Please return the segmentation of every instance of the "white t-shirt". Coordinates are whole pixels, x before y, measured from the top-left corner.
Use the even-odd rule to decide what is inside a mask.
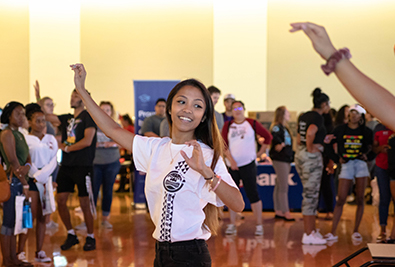
[[[172,242],[200,239],[206,240],[212,235],[203,225],[205,218],[203,208],[209,203],[219,207],[225,205],[213,191],[209,191],[210,186],[206,184],[205,179],[197,172],[190,168],[180,154],[180,150],[184,151],[188,157],[192,156],[193,148],[185,145],[172,144],[170,138],[149,138],[136,135],[133,142],[133,156],[136,169],[147,173],[145,187],[145,193],[150,211],[150,215],[155,227],[153,236],[156,240]],[[222,158],[220,158],[214,170],[216,174],[222,177],[222,181],[236,188],[237,187],[228,172]],[[212,160],[213,150],[203,143],[199,142],[202,149],[206,165],[210,167]],[[173,164],[171,162],[174,157]]]
[[[24,136],[29,148],[29,152],[31,159],[32,163],[32,167],[29,171],[29,177],[34,178],[41,183],[46,183],[49,177],[52,173],[56,167],[57,163],[57,157],[58,145],[56,140],[54,136],[49,134],[45,134],[41,140],[36,136],[28,134]]]
[[[246,119],[243,123],[239,124],[234,122],[230,125],[228,133],[228,147],[232,156],[236,162],[238,167],[244,166],[250,163],[256,159],[256,149],[255,134],[254,130],[249,122]]]

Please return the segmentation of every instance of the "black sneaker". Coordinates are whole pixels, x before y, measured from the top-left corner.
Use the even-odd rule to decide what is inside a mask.
[[[88,236],[87,238],[86,236],[86,242],[84,246],[83,245],[83,250],[85,251],[89,251],[97,249],[96,248],[96,243],[95,239]]]
[[[79,241],[76,235],[68,234],[67,238],[63,245],[61,245],[61,249],[63,250],[67,250],[71,248],[73,246],[80,243],[79,242]]]

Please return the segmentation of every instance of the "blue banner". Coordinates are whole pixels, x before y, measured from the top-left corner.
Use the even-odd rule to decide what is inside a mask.
[[[260,198],[262,202],[262,210],[273,210],[273,193],[275,184],[276,174],[272,165],[257,165],[257,183],[258,191]],[[289,184],[288,194],[289,208],[292,210],[300,210],[301,208],[303,187],[299,176],[293,163],[290,172],[288,179],[288,186]],[[245,202],[245,210],[251,210],[250,203],[245,193],[244,188],[240,188],[243,198]]]
[[[167,97],[172,88],[180,81],[177,80],[135,80],[134,83],[135,114],[135,134],[141,134],[140,130],[142,125],[145,118],[155,114],[155,103],[157,99],[162,98],[167,99]],[[145,181],[145,173],[135,171],[134,196],[134,201],[135,205],[139,204],[146,203],[144,191]]]

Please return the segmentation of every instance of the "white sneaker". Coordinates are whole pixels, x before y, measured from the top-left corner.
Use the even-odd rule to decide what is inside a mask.
[[[255,234],[257,236],[262,236],[264,233],[263,225],[256,225],[256,229]]]
[[[236,235],[237,233],[237,229],[235,225],[233,224],[229,224],[228,223],[227,228],[225,232],[226,235]]]
[[[48,229],[52,229],[57,228],[60,226],[58,224],[51,220],[51,221],[46,224],[46,228]]]
[[[351,237],[353,245],[356,246],[361,244],[363,240],[361,235],[359,234],[361,233],[355,232],[354,232]]]
[[[354,232],[351,237],[352,237],[352,240],[357,241],[362,241],[362,237],[360,233],[356,232]]]
[[[17,255],[18,260],[25,262],[27,262],[26,256],[25,252],[21,252],[18,254]]]
[[[329,233],[325,235],[324,238],[328,241],[336,241],[338,240],[338,236],[335,236],[331,233]]]
[[[107,221],[102,221],[102,223],[101,224],[103,228],[108,229],[112,229],[113,227],[114,226]]]
[[[45,252],[41,250],[42,251],[36,252],[35,261],[37,262],[41,262],[45,263],[53,261],[50,259],[52,258],[47,257]]]
[[[85,230],[86,229],[86,225],[85,222],[82,222],[82,223],[76,226],[75,229],[80,230]]]
[[[319,237],[314,230],[313,230],[310,235],[307,235],[305,232],[302,239],[302,243],[306,245],[324,245],[328,242],[324,239]]]
[[[320,238],[323,239],[324,238],[320,232],[320,229],[316,229],[315,231],[315,235]]]

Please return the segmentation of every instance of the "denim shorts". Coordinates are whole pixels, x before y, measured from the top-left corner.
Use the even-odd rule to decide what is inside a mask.
[[[23,187],[22,184],[18,178],[14,177],[13,176],[10,186],[11,196],[9,200],[3,203],[3,223],[1,229],[1,234],[9,236],[14,235],[15,219],[16,218],[15,211],[15,200],[17,195],[22,195],[23,191]]]
[[[370,175],[367,164],[366,162],[358,159],[353,159],[355,160],[350,160],[346,163],[341,164],[341,171],[339,175],[339,179],[345,179],[352,180],[355,178],[369,177]]]

